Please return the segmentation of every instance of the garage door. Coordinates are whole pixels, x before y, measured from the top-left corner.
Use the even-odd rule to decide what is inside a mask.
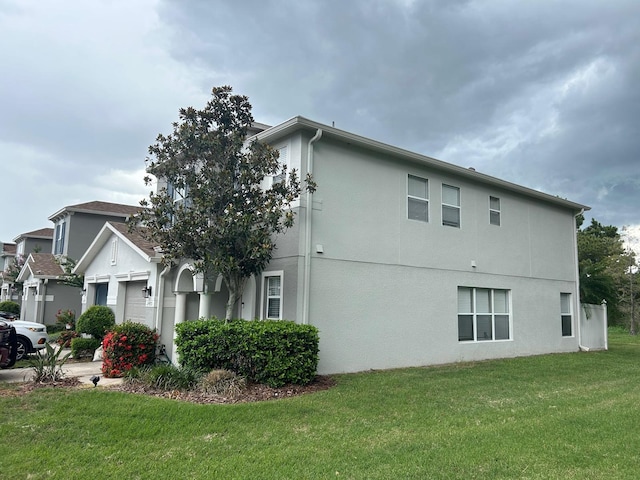
[[[134,322],[145,323],[146,301],[141,290],[147,286],[147,281],[137,281],[135,282],[127,282],[126,288],[125,299],[124,319],[125,321],[129,320]]]

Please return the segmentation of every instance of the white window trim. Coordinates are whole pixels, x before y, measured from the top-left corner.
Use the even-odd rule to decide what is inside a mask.
[[[492,225],[497,226],[501,226],[501,201],[500,197],[499,197],[491,195],[489,197],[489,224]],[[497,213],[498,217],[498,222],[497,224],[491,223],[491,213]],[[499,208],[497,209],[491,207],[491,199],[497,199]]]
[[[407,177],[406,183],[407,201],[405,202],[406,208],[406,218],[409,220],[416,221],[424,223],[429,223],[430,217],[430,202],[429,195],[430,191],[429,186],[429,179],[418,175],[408,173],[406,179]],[[427,218],[426,222],[422,220],[418,219],[414,219],[409,217],[409,198],[426,204],[427,208]],[[422,180],[426,183],[426,197],[420,197],[409,194],[409,180],[411,176],[417,179]]]
[[[263,272],[261,278],[261,291],[260,314],[260,318],[263,320],[279,320],[283,319],[284,291],[284,273],[283,269],[278,271],[273,271]],[[266,293],[267,281],[267,277],[280,277],[280,309],[278,319],[268,318],[266,314],[267,308],[267,302],[268,298]]]
[[[571,338],[575,336],[574,331],[575,333],[574,317],[573,310],[574,312],[573,299],[573,295],[568,292],[561,292],[560,297],[561,297],[560,306],[561,331],[561,336],[564,338]],[[571,335],[566,335],[562,334],[562,318],[565,316],[570,316]],[[563,294],[568,296],[569,311],[565,313],[562,309],[562,298]]]
[[[111,253],[110,264],[114,267],[117,263],[118,247],[118,239],[117,237],[112,240],[111,245]]]
[[[444,208],[441,208],[441,216],[442,214],[441,222],[443,226],[448,226],[456,228],[461,228],[462,218],[461,213],[462,193],[461,188],[456,186],[443,183],[441,187],[441,201],[442,207],[446,207],[453,208],[457,209],[459,213],[459,220],[458,225],[451,225],[445,224],[444,219],[444,213],[443,215]],[[459,204],[457,205],[449,204],[444,202],[444,193],[445,187],[456,189],[458,192],[458,198]]]
[[[460,315],[471,315],[473,318],[473,340],[461,340],[458,338],[458,344],[470,344],[487,343],[506,342],[513,341],[513,326],[512,303],[512,294],[510,289],[502,288],[493,288],[461,286],[457,288],[468,288],[472,290],[473,312],[458,312],[456,316],[456,321]],[[491,315],[492,323],[492,334],[495,338],[496,327],[495,329],[495,319],[496,315],[502,316],[506,315],[510,318],[508,319],[509,329],[509,338],[505,339],[497,339],[493,338],[489,340],[478,340],[477,319],[478,315]],[[476,298],[476,289],[486,290],[490,290],[491,294],[492,313],[485,312],[479,313],[477,311]],[[497,290],[506,291],[508,296],[508,313],[495,313],[494,292]],[[459,338],[459,326],[457,332]]]

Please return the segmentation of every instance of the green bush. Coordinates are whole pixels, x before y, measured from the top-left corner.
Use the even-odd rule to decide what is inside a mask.
[[[192,390],[199,382],[201,374],[191,369],[183,367],[178,367],[168,364],[164,364],[139,368],[133,368],[125,374],[126,381],[130,383],[138,383],[150,388],[168,391],[169,390]]]
[[[112,330],[106,333],[103,340],[103,357],[102,372],[108,377],[120,377],[130,370],[154,363],[156,351],[156,343],[158,336],[155,331],[143,324],[128,321],[115,326]]]
[[[0,303],[0,311],[11,313],[18,315],[20,314],[20,305],[17,303],[13,301],[3,301],[1,302]]]
[[[315,377],[318,363],[319,341],[318,332],[315,327],[286,321],[256,321],[234,320],[227,322],[213,318],[212,319],[184,322],[176,326],[176,342],[181,364],[202,371],[217,369],[231,370],[251,381],[277,387],[287,384],[297,384],[304,385],[311,382]]]
[[[82,338],[78,337],[72,339],[70,343],[71,349],[71,354],[75,360],[84,357],[89,357],[93,358],[95,351],[101,344],[100,340],[93,338]]]
[[[55,340],[57,344],[64,348],[69,348],[73,339],[77,338],[81,335],[74,330],[62,330]]]
[[[94,305],[86,310],[77,320],[76,327],[77,332],[91,335],[94,339],[102,340],[106,332],[115,325],[115,316],[112,310],[108,306]]]

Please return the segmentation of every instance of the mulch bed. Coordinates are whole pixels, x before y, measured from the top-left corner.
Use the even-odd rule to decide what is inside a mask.
[[[125,382],[121,384],[104,387],[114,391],[165,398],[200,404],[230,404],[276,400],[284,398],[290,398],[329,389],[335,385],[335,381],[329,376],[317,376],[309,385],[288,385],[278,388],[274,388],[259,384],[250,384],[237,395],[228,397],[196,391],[182,391],[178,390],[168,391],[153,389],[140,384]],[[78,388],[82,385],[76,377],[68,377],[55,382],[26,382],[15,388],[0,388],[0,397],[19,396],[39,388],[47,387],[52,388]],[[87,388],[86,384],[82,387]]]

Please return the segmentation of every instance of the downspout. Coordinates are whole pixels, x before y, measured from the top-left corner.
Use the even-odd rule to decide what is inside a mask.
[[[160,335],[162,330],[163,309],[164,301],[165,280],[165,276],[172,268],[171,264],[170,264],[165,266],[165,267],[159,276],[158,286],[157,293],[157,299],[158,299],[156,312],[155,325],[155,329],[158,335]]]
[[[582,344],[581,326],[582,310],[582,305],[580,299],[580,285],[579,262],[578,250],[577,241],[577,227],[574,220],[574,249],[576,280],[576,287],[577,291],[575,304],[577,305],[577,317],[576,328],[577,332],[579,349],[582,351],[589,351],[589,348],[583,345]],[[574,216],[574,219],[578,216],[584,214],[584,207],[580,212],[580,213]]]
[[[310,275],[311,253],[311,238],[312,222],[313,200],[313,193],[307,189],[306,198],[305,242],[304,259],[304,273],[303,296],[303,313],[302,324],[309,324],[310,299]],[[307,175],[313,175],[313,144],[321,139],[323,132],[320,128],[311,139],[308,144],[307,161]]]

